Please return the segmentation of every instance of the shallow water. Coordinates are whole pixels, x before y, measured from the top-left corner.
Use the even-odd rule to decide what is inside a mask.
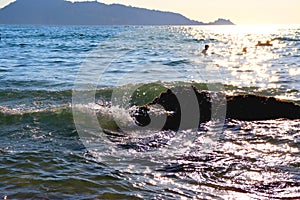
[[[180,85],[198,84],[201,89],[215,90],[230,94],[255,94],[265,96],[271,96],[299,103],[300,74],[299,67],[300,26],[234,27],[195,26],[191,27],[121,27],[29,26],[1,26],[0,59],[0,195],[9,199],[40,198],[58,199],[106,199],[111,198],[122,199],[188,199],[192,198],[207,199],[275,199],[300,198],[300,121],[282,119],[248,122],[227,119],[223,122],[210,122],[202,124],[199,129],[181,130],[177,132],[153,130],[146,127],[142,129],[135,126],[128,113],[132,102],[141,104],[149,102],[165,88]],[[86,95],[96,95],[96,99],[85,98],[79,110],[86,117],[75,124],[72,109],[72,89],[83,90]],[[104,127],[93,127],[93,116],[96,111],[100,119],[108,123],[108,132],[96,132]],[[130,127],[129,131],[116,133],[114,121]],[[264,41],[271,40],[272,47],[254,47],[258,40]],[[209,56],[200,55],[205,43],[210,45]],[[132,91],[137,91],[136,98],[132,100],[130,95]],[[241,53],[242,47],[247,47],[247,54]]]

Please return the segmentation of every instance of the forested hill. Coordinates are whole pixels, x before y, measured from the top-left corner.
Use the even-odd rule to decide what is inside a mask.
[[[91,2],[77,2],[73,3],[68,1],[60,0],[17,0],[0,10],[0,24],[31,24],[54,25],[205,25],[205,23],[191,20],[181,14],[170,12],[166,12],[133,7],[116,4],[109,5],[95,1]],[[207,24],[213,24],[212,22]]]

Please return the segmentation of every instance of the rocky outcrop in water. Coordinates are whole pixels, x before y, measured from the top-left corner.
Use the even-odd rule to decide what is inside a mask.
[[[300,107],[292,102],[288,102],[271,97],[267,97],[252,95],[246,95],[226,96],[222,93],[214,92],[201,91],[192,86],[192,88],[186,87],[176,87],[178,88],[169,89],[165,92],[162,93],[150,103],[144,106],[139,107],[133,115],[136,120],[136,123],[141,126],[147,126],[152,120],[164,120],[166,121],[162,129],[165,130],[176,130],[184,128],[196,128],[201,123],[210,121],[211,119],[226,118],[241,120],[245,121],[266,120],[283,118],[290,119],[300,119]],[[159,114],[151,115],[152,108],[158,105],[162,106],[167,112],[164,114]],[[189,116],[190,112],[193,116]]]

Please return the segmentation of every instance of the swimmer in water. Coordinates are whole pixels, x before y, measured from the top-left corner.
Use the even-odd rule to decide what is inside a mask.
[[[209,45],[205,45],[205,49],[202,50],[202,54],[207,55],[207,52],[209,48]]]
[[[272,45],[268,39],[265,44],[267,46],[272,46]]]
[[[247,47],[245,47],[242,49],[242,53],[247,53]]]
[[[271,41],[267,40],[266,43],[262,43],[261,41],[257,41],[259,42],[255,45],[257,46],[274,46],[269,42]]]

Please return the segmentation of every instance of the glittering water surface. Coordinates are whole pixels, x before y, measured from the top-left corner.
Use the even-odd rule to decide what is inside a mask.
[[[300,58],[300,26],[199,26],[187,27],[173,26],[153,27],[91,26],[87,27],[39,26],[8,26],[0,25],[0,59],[0,194],[2,198],[15,199],[95,199],[189,199],[193,198],[204,199],[300,199],[300,121],[282,119],[247,122],[227,119],[224,123],[216,125],[212,122],[201,124],[200,129],[182,130],[176,132],[145,129],[123,133],[114,131],[114,119],[129,126],[132,121],[128,114],[128,110],[111,105],[111,95],[121,88],[137,88],[146,83],[149,90],[142,94],[145,103],[161,92],[160,86],[168,87],[184,84],[195,84],[204,85],[214,82],[222,83],[220,89],[227,94],[253,94],[276,97],[299,104],[300,72],[299,68]],[[79,134],[75,126],[71,107],[72,90],[76,81],[86,90],[97,86],[96,99],[97,104],[82,105],[80,112],[91,115],[96,111],[100,114],[99,118],[112,132],[101,133],[93,132],[88,128],[91,122],[86,121],[86,135]],[[256,46],[256,42],[270,40],[273,46]],[[206,43],[210,45],[207,57],[200,53]],[[243,47],[247,47],[247,53],[242,52]]]

